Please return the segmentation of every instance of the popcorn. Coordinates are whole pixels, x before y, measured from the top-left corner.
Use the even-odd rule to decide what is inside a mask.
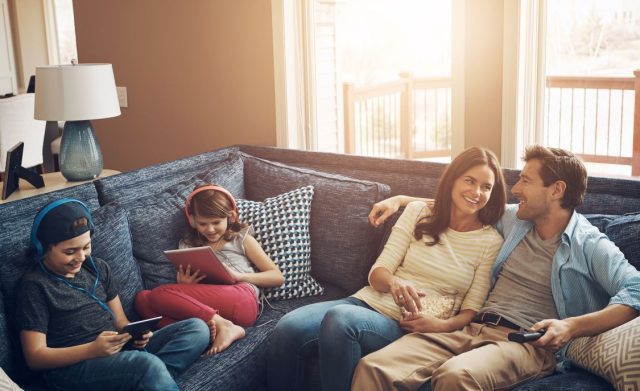
[[[420,298],[422,309],[418,314],[427,314],[440,319],[447,319],[452,315],[456,300],[457,291],[453,290],[444,290],[440,291],[432,290],[426,290],[426,296]],[[402,317],[405,318],[411,315],[405,308],[401,306]]]

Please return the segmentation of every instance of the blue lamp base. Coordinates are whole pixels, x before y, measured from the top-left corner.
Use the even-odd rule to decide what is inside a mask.
[[[82,181],[94,179],[98,177],[102,171],[103,167],[103,160],[102,153],[90,121],[86,120],[80,121],[66,121],[61,142],[59,159],[61,174],[69,181]]]

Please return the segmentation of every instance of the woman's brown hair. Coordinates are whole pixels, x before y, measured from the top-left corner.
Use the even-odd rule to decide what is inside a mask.
[[[489,200],[485,206],[478,213],[478,218],[483,225],[495,225],[505,211],[506,195],[505,183],[501,167],[495,154],[487,149],[479,147],[470,147],[458,155],[448,166],[440,178],[435,200],[431,215],[423,217],[416,225],[414,232],[415,240],[421,240],[426,234],[433,239],[425,243],[430,246],[440,243],[440,235],[449,228],[452,204],[451,195],[454,182],[468,170],[479,165],[486,165],[493,171],[495,179]]]
[[[228,218],[228,223],[227,230],[223,236],[224,240],[229,241],[233,239],[241,229],[248,225],[240,222],[234,214],[234,209],[232,204],[227,195],[219,191],[211,190],[204,190],[194,195],[188,205],[189,213],[194,220],[197,215],[208,218]],[[208,245],[208,241],[201,235],[195,227],[190,227],[184,238],[184,242],[191,246],[204,246]],[[213,184],[206,184],[196,187],[194,190],[204,186],[210,186]]]

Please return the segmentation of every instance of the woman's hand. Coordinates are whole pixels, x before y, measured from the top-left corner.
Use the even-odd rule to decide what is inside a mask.
[[[178,271],[176,277],[177,283],[190,284],[194,284],[198,283],[206,277],[206,275],[200,273],[199,269],[192,273],[191,272],[191,266],[189,263],[184,271],[182,265],[179,266]]]
[[[417,313],[423,310],[420,300],[420,298],[425,296],[425,293],[415,288],[411,282],[402,279],[395,276],[391,279],[390,292],[396,304],[411,313]]]
[[[94,357],[103,357],[112,355],[120,351],[125,344],[131,339],[131,335],[127,333],[119,334],[114,331],[103,331],[91,344],[91,350]]]
[[[391,197],[381,201],[374,204],[371,211],[368,216],[370,224],[376,227],[380,226],[389,217],[399,210],[402,205],[401,199],[397,196],[395,197]]]
[[[148,343],[150,339],[153,335],[153,331],[148,331],[148,332],[142,335],[142,339],[134,341],[134,347],[137,349],[143,349]]]
[[[419,314],[413,313],[408,313],[402,317],[402,318],[399,322],[400,327],[407,332],[420,332],[424,333],[431,332],[439,332],[448,331],[445,326],[444,321],[428,314],[420,313]]]

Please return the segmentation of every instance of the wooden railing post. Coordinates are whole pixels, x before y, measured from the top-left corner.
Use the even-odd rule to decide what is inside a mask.
[[[400,73],[400,75],[404,82],[404,88],[401,97],[400,135],[401,152],[404,159],[411,159],[413,154],[413,125],[414,121],[413,104],[413,74],[406,72]]]
[[[355,83],[344,83],[343,88],[344,121],[344,152],[347,154],[355,154],[355,98],[354,93],[355,87]]]
[[[635,100],[634,117],[633,140],[632,165],[632,176],[640,176],[640,69],[634,71],[635,79]]]

